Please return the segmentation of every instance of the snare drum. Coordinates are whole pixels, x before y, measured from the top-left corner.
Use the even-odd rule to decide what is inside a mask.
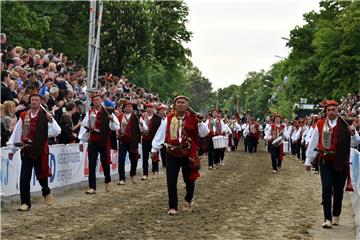
[[[213,144],[214,145],[214,149],[217,149],[226,148],[227,146],[226,138],[223,136],[216,136],[212,138]]]

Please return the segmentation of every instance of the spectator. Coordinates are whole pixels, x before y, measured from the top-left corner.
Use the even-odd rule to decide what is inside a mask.
[[[10,74],[8,71],[2,71],[1,76],[1,103],[3,103],[8,100],[9,100],[13,101],[14,99],[12,95],[11,91],[9,87],[11,81]]]
[[[9,101],[5,101],[3,105],[3,115],[1,121],[2,127],[5,131],[5,135],[9,134],[6,138],[6,136],[3,137],[2,135],[2,146],[4,146],[3,144],[7,142],[17,122],[17,118],[15,114],[17,110],[16,111],[16,106],[14,101],[7,100]]]
[[[67,103],[65,108],[66,112],[61,116],[60,125],[62,131],[58,137],[59,138],[59,142],[60,144],[64,144],[75,143],[77,138],[77,134],[73,131],[77,130],[73,127],[72,116],[76,111],[76,104],[72,102],[68,102],[70,103]]]

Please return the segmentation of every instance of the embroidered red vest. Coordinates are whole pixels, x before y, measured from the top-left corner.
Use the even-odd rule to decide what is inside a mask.
[[[331,151],[336,152],[338,143],[339,126],[338,121],[335,127],[333,128],[332,129],[331,143],[330,148],[326,149],[326,147],[325,149],[322,143],[323,141],[322,137],[323,133],[323,129],[326,119],[320,119],[317,123],[317,125],[319,136],[318,148],[322,150]],[[320,157],[321,157],[326,160],[330,161],[334,161],[336,160],[336,156],[334,155],[325,155],[322,153],[320,153]]]

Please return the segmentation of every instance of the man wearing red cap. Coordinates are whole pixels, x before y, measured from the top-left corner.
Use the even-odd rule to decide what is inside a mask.
[[[118,185],[125,185],[125,166],[126,156],[129,152],[130,165],[130,177],[132,182],[136,183],[135,179],[137,166],[137,161],[139,158],[138,146],[140,142],[141,138],[141,133],[148,130],[147,126],[143,119],[138,117],[133,110],[132,102],[127,101],[123,104],[124,112],[118,117],[120,122],[119,139],[119,163],[118,167],[119,175],[119,181]]]
[[[323,104],[325,109],[326,117],[318,120],[317,125],[312,132],[312,136],[307,149],[305,166],[306,170],[310,171],[312,162],[319,154],[319,164],[322,187],[322,197],[324,216],[323,228],[330,228],[334,225],[339,225],[339,217],[341,213],[343,194],[344,187],[346,180],[349,175],[349,160],[350,144],[356,133],[342,118],[338,117],[337,110],[338,103],[332,99]]]
[[[42,194],[45,199],[45,203],[50,206],[53,202],[53,198],[48,183],[48,178],[51,174],[48,162],[48,156],[49,152],[48,141],[48,137],[55,137],[61,133],[61,129],[53,117],[51,113],[47,112],[41,105],[41,96],[34,92],[30,97],[30,110],[21,113],[20,118],[15,127],[8,143],[13,146],[11,149],[8,157],[12,161],[14,153],[19,149],[14,145],[21,145],[21,161],[22,159],[20,178],[20,191],[21,205],[18,210],[21,211],[27,211],[31,209],[30,192],[30,185],[33,167],[35,170],[35,174],[42,188]]]
[[[268,145],[271,156],[272,165],[273,171],[272,171],[274,174],[277,173],[278,168],[282,167],[281,166],[283,155],[283,143],[282,143],[278,146],[273,145],[273,141],[281,136],[283,136],[285,127],[282,123],[281,125],[281,119],[280,115],[276,114],[275,116],[274,114],[273,122],[270,127],[266,131],[264,139],[268,141]]]
[[[82,122],[78,138],[80,141],[79,149],[81,153],[84,149],[83,144],[88,142],[89,175],[88,178],[89,188],[84,192],[87,194],[96,194],[96,168],[98,156],[100,153],[100,161],[104,170],[105,182],[105,189],[107,192],[111,191],[111,185],[110,166],[111,162],[110,153],[110,138],[111,130],[116,131],[120,128],[119,122],[112,110],[104,107],[102,104],[103,100],[101,96],[96,93],[92,98],[93,107],[86,114]]]
[[[149,154],[151,151],[151,147],[152,141],[158,128],[159,128],[162,119],[154,113],[154,104],[152,103],[148,103],[144,106],[146,107],[146,111],[143,115],[142,118],[148,127],[148,130],[143,132],[142,135],[142,160],[143,176],[141,180],[147,180],[148,178],[149,158]],[[158,162],[153,162],[152,164],[153,176],[155,179],[157,172],[158,174]]]
[[[157,115],[161,118],[161,122],[165,121],[167,112],[167,106],[163,104],[162,104],[157,107]],[[167,148],[163,147],[160,149],[160,153],[162,164],[163,169],[166,171],[166,149]],[[159,161],[154,161],[152,162],[153,166],[153,171],[155,170],[157,173],[159,170]],[[158,130],[156,130],[155,135],[157,131]]]
[[[198,157],[199,137],[203,137],[208,134],[208,130],[205,124],[201,122],[196,115],[188,110],[189,105],[187,96],[179,96],[174,99],[174,108],[167,116],[157,131],[152,143],[152,159],[158,159],[158,153],[162,146],[165,145],[167,152],[167,182],[169,201],[169,207],[168,214],[173,215],[177,214],[178,207],[177,186],[178,175],[181,167],[182,169],[182,173],[186,188],[185,204],[186,210],[191,210],[194,204],[193,199],[195,185],[195,181],[199,175],[200,161]]]

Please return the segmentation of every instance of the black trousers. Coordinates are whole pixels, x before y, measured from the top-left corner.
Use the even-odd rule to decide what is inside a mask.
[[[167,164],[167,159],[166,159],[167,157],[166,150],[165,148],[161,148],[160,151],[161,158],[162,162],[162,167],[165,168],[166,168]]]
[[[223,161],[224,159],[225,152],[226,148],[221,148],[220,151],[220,160]]]
[[[282,166],[281,165],[282,161],[280,159],[280,146],[276,147],[274,147],[271,143],[268,144],[268,148],[271,154],[272,169],[276,171],[277,171],[277,168]]]
[[[300,156],[301,143],[299,140],[295,145],[295,150],[296,148],[295,152],[296,150],[296,155],[298,159],[301,159]]]
[[[152,144],[151,142],[143,141],[142,146],[142,162],[143,174],[144,176],[148,176],[149,160],[149,153],[151,152]]]
[[[247,137],[248,148],[248,152],[251,153],[255,152],[257,144],[257,142],[256,138],[252,137],[248,136],[250,137]]]
[[[220,149],[214,149],[214,147],[212,139],[210,139],[208,145],[208,166],[213,168],[214,164],[218,164],[220,161]]]
[[[244,149],[246,153],[248,150],[248,138],[246,135],[244,138]]]
[[[306,160],[306,149],[305,144],[301,144],[301,160],[304,161]]]
[[[177,183],[180,168],[182,168],[182,172],[184,183],[185,181],[186,189],[185,201],[190,202],[193,198],[195,186],[195,181],[189,181],[190,173],[190,166],[188,158],[177,158],[167,154],[167,183],[169,202],[169,209],[178,209]]]
[[[111,182],[110,169],[110,165],[106,163],[107,157],[107,151],[106,146],[102,146],[96,143],[89,143],[88,148],[89,169],[89,175],[88,180],[89,184],[89,188],[96,190],[96,170],[98,154],[100,154],[100,160],[104,173],[105,179],[105,183],[107,183]]]
[[[21,156],[22,163],[21,167],[20,178],[20,194],[21,204],[27,204],[30,208],[31,206],[30,195],[30,187],[32,172],[33,167],[35,170],[35,174],[38,180],[38,181],[42,188],[42,194],[44,197],[49,194],[50,194],[51,190],[48,186],[48,178],[44,179],[40,179],[38,178],[40,173],[40,159],[36,160],[29,158],[25,156]]]
[[[332,216],[340,216],[341,212],[344,188],[347,176],[347,169],[345,166],[343,171],[338,171],[333,169],[333,163],[326,161],[322,162],[320,159],[319,168],[320,166],[320,171],[322,187],[322,197],[324,216],[324,220],[332,220]]]
[[[125,168],[126,154],[129,152],[129,158],[130,160],[131,165],[130,170],[130,175],[131,177],[136,175],[137,164],[136,153],[132,152],[130,152],[129,151],[130,148],[130,144],[126,143],[122,143],[120,144],[119,161],[118,169],[119,175],[119,179],[125,181]]]
[[[295,145],[292,141],[291,144],[291,153],[292,155],[296,155],[296,143]]]

